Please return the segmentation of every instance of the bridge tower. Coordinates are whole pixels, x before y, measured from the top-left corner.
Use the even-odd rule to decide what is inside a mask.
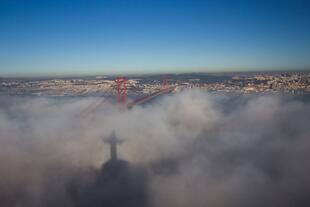
[[[168,83],[169,79],[168,75],[163,75],[162,77],[163,83],[163,87],[165,90],[168,86]]]
[[[125,77],[118,76],[116,80],[117,84],[117,92],[118,90],[117,99],[117,103],[119,103],[123,102],[124,105],[126,105],[127,97],[127,88],[126,81]]]

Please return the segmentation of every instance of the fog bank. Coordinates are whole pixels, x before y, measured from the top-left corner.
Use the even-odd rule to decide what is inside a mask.
[[[99,98],[83,98],[69,99],[0,97],[0,206],[77,206],[67,187],[74,182],[91,182],[103,163],[109,159],[109,147],[102,142],[103,138],[107,137],[114,131],[119,138],[125,141],[119,148],[119,156],[134,166],[138,166],[147,172],[146,191],[149,206],[159,207],[180,206],[216,206],[220,207],[241,206],[310,206],[310,168],[306,159],[310,154],[310,104],[292,99],[286,99],[273,95],[231,98],[227,95],[213,95],[193,90],[162,98],[148,105],[135,107],[130,110],[125,110]],[[138,178],[133,182],[140,182]]]

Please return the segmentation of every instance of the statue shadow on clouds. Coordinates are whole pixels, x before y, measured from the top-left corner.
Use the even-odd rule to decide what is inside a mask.
[[[112,139],[110,139],[111,151],[111,159],[102,165],[101,170],[94,170],[86,176],[79,176],[78,180],[72,181],[68,188],[68,192],[73,202],[74,206],[81,207],[91,206],[94,207],[100,206],[127,207],[142,207],[148,206],[148,202],[147,175],[146,171],[143,167],[131,165],[129,162],[117,159],[116,154],[115,135],[112,133]]]

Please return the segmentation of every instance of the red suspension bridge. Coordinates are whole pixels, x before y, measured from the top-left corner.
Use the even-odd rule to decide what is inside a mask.
[[[154,92],[138,98],[127,103],[127,84],[128,82],[125,77],[121,76],[120,76],[116,78],[117,92],[117,104],[125,106],[125,108],[130,109],[135,106],[137,105],[141,105],[150,101],[157,97],[162,95],[164,94],[171,93],[175,88],[175,86],[170,86],[168,83],[168,78],[167,76],[163,76],[163,83],[162,88]],[[82,116],[89,114],[97,108],[104,102],[107,100],[105,99],[98,99],[98,100],[92,103],[84,110],[79,114]]]

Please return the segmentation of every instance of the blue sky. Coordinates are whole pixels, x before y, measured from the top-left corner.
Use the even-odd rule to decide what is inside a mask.
[[[202,1],[196,0],[136,0],[84,1],[74,0],[70,1],[48,0],[0,0],[0,75],[65,75],[88,74],[135,73],[147,73],[207,71],[293,70],[310,68],[310,1],[306,0],[257,0]]]

